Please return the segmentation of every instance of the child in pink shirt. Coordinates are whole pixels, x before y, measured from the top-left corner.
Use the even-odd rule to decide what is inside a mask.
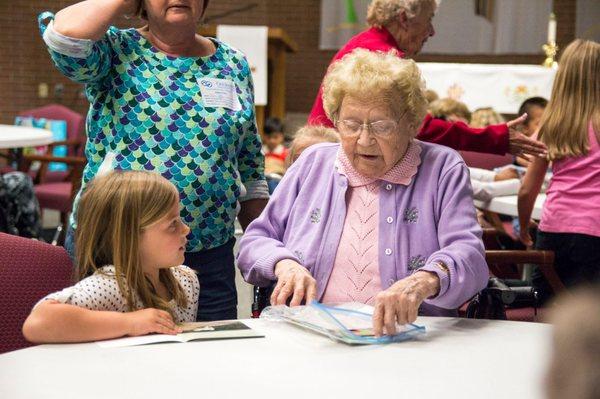
[[[537,249],[552,250],[555,254],[555,268],[560,278],[567,287],[600,280],[600,190],[600,43],[578,39],[571,43],[565,50],[561,58],[550,101],[543,115],[538,136],[548,149],[548,159],[536,158],[527,169],[519,194],[520,239],[527,247],[533,244],[528,228],[533,205],[542,184],[547,167],[551,161],[553,176],[549,186],[535,245]],[[535,272],[533,283],[538,290],[543,301],[553,295],[541,273]]]

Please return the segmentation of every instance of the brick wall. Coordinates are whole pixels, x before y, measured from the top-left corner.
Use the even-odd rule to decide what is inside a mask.
[[[576,13],[577,9],[576,4],[576,0],[553,0],[553,6],[554,12],[557,18],[557,44],[560,49],[564,49],[575,37],[576,27]]]
[[[319,51],[320,11],[321,0],[268,0],[269,25],[283,27],[297,44],[299,49],[298,53],[289,54],[287,60],[286,105],[288,110],[298,112],[309,112],[312,106],[320,84],[329,63],[336,51]]]
[[[12,123],[16,114],[21,110],[37,107],[52,102],[61,103],[83,113],[87,111],[87,102],[81,95],[81,85],[72,83],[57,72],[52,64],[39,35],[35,15],[44,10],[57,11],[77,1],[53,0],[21,0],[17,1],[1,0],[0,5],[0,25],[3,29],[0,44],[0,123]],[[288,57],[287,92],[287,106],[289,111],[302,112],[309,111],[326,68],[334,52],[318,50],[320,10],[320,0],[212,0],[207,15],[210,23],[219,23],[275,26],[284,28],[299,47],[299,52]],[[557,42],[562,49],[575,36],[575,22],[576,0],[554,0],[554,7],[558,20]],[[416,60],[427,61],[514,63],[541,63],[543,56],[485,56],[421,55]],[[50,89],[48,99],[38,99],[38,83],[47,83]],[[57,84],[65,86],[62,93],[55,93],[54,89]],[[232,13],[235,8],[252,7],[244,12]]]
[[[2,38],[0,42],[0,124],[11,124],[19,111],[37,107],[50,103],[61,103],[81,113],[87,113],[88,103],[82,96],[83,86],[72,82],[60,74],[53,65],[40,36],[37,24],[37,15],[41,12],[47,10],[55,12],[78,1],[56,0],[0,0],[0,25],[2,29]],[[254,7],[242,13],[235,13],[218,19],[218,23],[263,25],[267,24],[267,0],[238,1],[234,0],[213,0],[206,17],[218,16],[242,7]],[[48,84],[49,89],[48,98],[42,99],[38,98],[38,85],[43,82]],[[121,19],[116,25],[124,27],[130,22]],[[62,93],[54,93],[56,85],[63,85]]]

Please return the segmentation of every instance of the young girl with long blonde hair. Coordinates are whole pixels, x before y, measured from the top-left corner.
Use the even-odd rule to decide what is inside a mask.
[[[533,205],[540,190],[548,164],[552,162],[553,177],[548,188],[536,242],[536,249],[553,250],[555,254],[555,267],[560,278],[567,287],[600,280],[600,190],[600,43],[577,39],[564,50],[554,83],[551,98],[542,117],[538,137],[548,148],[548,159],[535,158],[529,166],[520,189],[518,202],[521,242],[530,247],[533,243],[528,230]],[[535,273],[533,282],[540,292],[543,301],[551,296],[548,284],[540,273]]]
[[[190,268],[182,265],[189,228],[180,220],[178,191],[169,181],[155,173],[136,171],[116,171],[95,178],[81,198],[77,216],[77,284],[47,296],[36,305],[23,325],[23,333],[28,340],[36,343],[93,341],[129,335],[134,336],[152,333],[175,334],[181,331],[177,324],[195,321],[198,303],[199,285],[196,275]]]

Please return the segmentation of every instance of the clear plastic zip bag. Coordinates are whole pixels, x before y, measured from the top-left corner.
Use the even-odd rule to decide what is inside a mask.
[[[285,321],[321,334],[325,335],[334,340],[352,345],[384,344],[405,341],[413,338],[418,335],[425,333],[425,327],[414,324],[398,325],[397,329],[398,333],[394,335],[386,335],[379,337],[374,337],[372,326],[372,307],[358,303],[348,303],[335,306],[326,305],[313,301],[310,305],[297,307],[279,306],[272,306],[264,309],[260,317],[264,319],[271,320]]]

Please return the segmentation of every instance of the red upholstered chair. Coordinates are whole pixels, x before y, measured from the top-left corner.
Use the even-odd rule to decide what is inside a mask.
[[[467,166],[476,168],[492,170],[495,168],[505,166],[513,163],[513,156],[509,154],[503,155],[487,154],[475,152],[467,151],[459,151],[464,160]]]
[[[34,179],[34,188],[41,210],[50,209],[59,211],[61,224],[58,228],[55,237],[56,243],[62,244],[68,222],[68,216],[72,209],[73,201],[76,194],[81,184],[82,176],[86,162],[86,158],[74,156],[57,157],[49,155],[25,155],[25,159],[29,162],[37,161],[43,165],[40,169],[47,167],[47,164],[51,162],[62,162],[67,164],[68,168],[68,172],[64,181],[52,182],[46,182],[38,178]]]
[[[50,104],[39,108],[23,111],[19,113],[19,117],[25,117],[42,118],[54,120],[62,120],[66,121],[67,127],[67,137],[65,141],[61,141],[53,144],[53,146],[62,145],[67,145],[67,155],[80,157],[84,156],[85,136],[85,117],[82,115],[62,105],[56,104]],[[44,170],[39,178],[46,183],[63,182],[67,180],[68,171],[48,171]],[[50,148],[47,154],[51,156],[52,152]],[[46,169],[48,165],[43,165]]]
[[[24,322],[35,303],[48,294],[62,289],[72,284],[72,262],[63,247],[58,247],[35,240],[0,233],[0,354],[32,345],[24,339],[21,330]]]
[[[54,120],[64,120],[67,125],[67,136],[66,140],[54,143],[54,145],[67,145],[67,156],[83,156],[85,143],[85,117],[82,115],[60,104],[51,104],[41,107],[20,112],[17,116],[24,117],[42,118]],[[38,173],[30,173],[32,179],[38,179],[41,174],[44,181],[49,183],[54,182],[62,182],[66,180],[68,171],[56,171],[46,172],[46,170],[42,170]],[[0,174],[15,171],[9,165],[0,167]],[[19,165],[19,169],[24,170],[25,166]],[[48,154],[52,154],[52,148],[50,148]],[[48,168],[45,164],[43,168]]]
[[[46,155],[24,155],[25,161],[20,170],[27,173],[32,162],[37,161],[41,165],[38,170],[33,176],[35,187],[35,193],[41,209],[50,209],[59,211],[61,215],[61,225],[65,232],[68,221],[68,215],[71,211],[74,197],[80,186],[82,174],[86,161],[83,153],[85,144],[85,117],[59,104],[52,104],[43,107],[21,112],[19,116],[60,120],[65,120],[67,124],[67,140],[55,142],[48,146],[48,151]],[[55,157],[51,155],[54,146],[67,145],[67,157]],[[47,171],[49,162],[61,162],[67,164],[67,171]]]

